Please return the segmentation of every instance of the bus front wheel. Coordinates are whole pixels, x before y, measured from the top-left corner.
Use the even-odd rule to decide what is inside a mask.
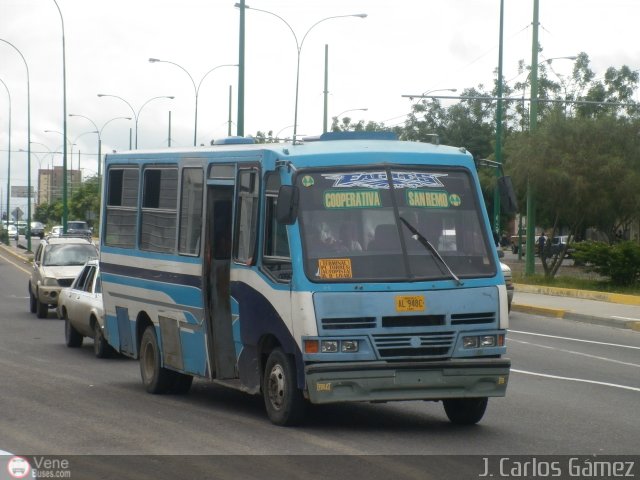
[[[443,400],[444,408],[447,416],[452,423],[460,425],[470,425],[478,423],[482,418],[485,412],[489,398],[483,397],[481,398],[461,398],[447,399]]]
[[[262,391],[268,416],[272,423],[282,426],[289,426],[299,424],[304,417],[306,404],[302,392],[297,386],[295,365],[292,357],[284,353],[280,348],[276,348],[270,354],[266,363],[263,379]]]

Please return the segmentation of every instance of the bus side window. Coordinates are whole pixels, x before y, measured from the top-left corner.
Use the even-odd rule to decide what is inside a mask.
[[[201,168],[190,168],[183,168],[182,177],[180,212],[179,251],[182,254],[199,255],[203,213],[202,209],[203,197],[203,172]]]
[[[235,261],[248,265],[254,264],[255,258],[258,216],[258,199],[259,183],[258,170],[254,168],[239,169],[236,191],[236,211],[234,231],[233,257]]]
[[[286,225],[279,223],[276,218],[276,209],[278,192],[281,183],[278,172],[272,172],[266,176],[265,197],[265,241],[263,253],[265,257],[276,257],[279,259],[285,259],[290,261],[290,255]]]

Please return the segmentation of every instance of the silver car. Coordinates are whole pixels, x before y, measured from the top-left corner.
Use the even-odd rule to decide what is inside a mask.
[[[70,237],[52,238],[47,237],[41,240],[34,256],[33,269],[29,283],[30,311],[37,314],[37,318],[47,318],[49,306],[57,306],[59,294],[62,288],[69,287],[82,269],[84,264],[90,259],[98,257],[98,252],[96,248],[90,241],[83,237],[78,238]]]
[[[94,352],[97,358],[106,358],[115,353],[104,337],[104,313],[99,266],[97,259],[92,259],[87,262],[70,287],[62,289],[59,297],[57,309],[58,317],[65,321],[65,342],[68,348],[76,348],[82,345],[84,337],[91,337],[94,341]]]

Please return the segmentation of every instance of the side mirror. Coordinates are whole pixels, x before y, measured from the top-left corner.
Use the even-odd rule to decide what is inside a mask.
[[[518,210],[518,206],[517,199],[515,194],[510,176],[501,176],[497,181],[500,197],[502,211],[506,214],[515,214]]]
[[[283,185],[279,188],[276,210],[276,219],[280,224],[289,225],[294,224],[297,218],[299,198],[299,191],[297,187],[289,185]]]

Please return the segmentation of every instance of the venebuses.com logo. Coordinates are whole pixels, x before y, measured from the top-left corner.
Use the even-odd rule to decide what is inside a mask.
[[[21,479],[26,478],[30,473],[31,467],[27,460],[22,457],[14,456],[8,461],[7,468],[9,474],[12,478]]]

